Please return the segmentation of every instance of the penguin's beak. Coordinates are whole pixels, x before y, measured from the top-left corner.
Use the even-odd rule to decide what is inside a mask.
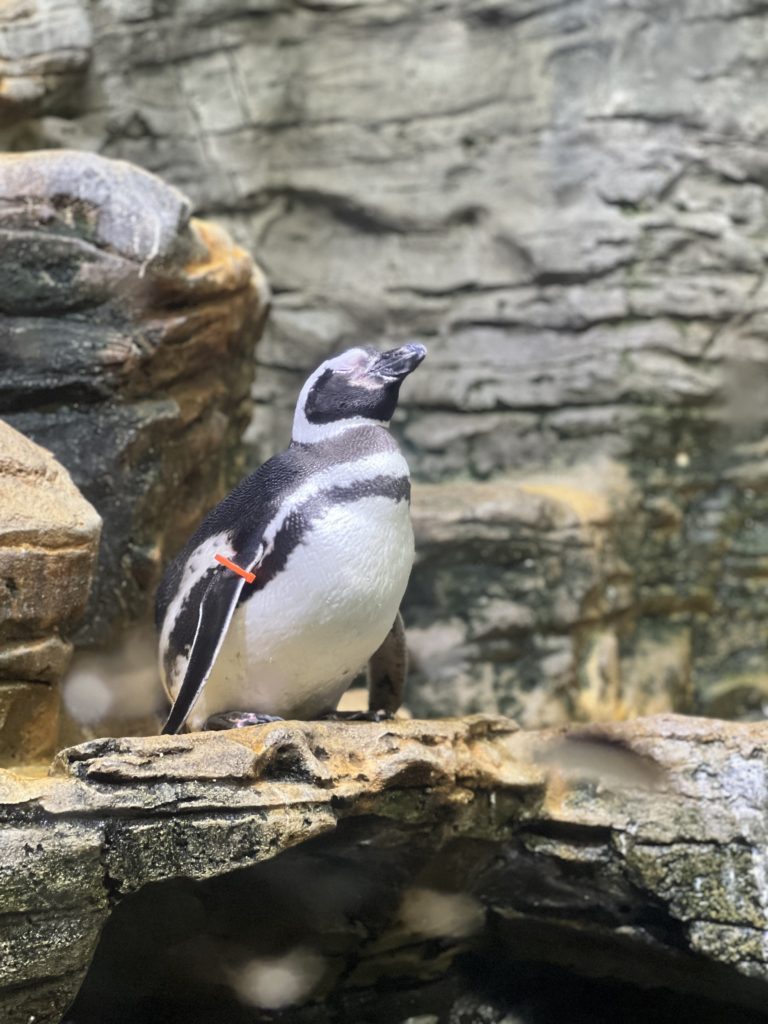
[[[368,372],[382,378],[401,381],[418,367],[426,356],[427,350],[425,346],[419,343],[409,343],[397,348],[381,353],[370,367]]]

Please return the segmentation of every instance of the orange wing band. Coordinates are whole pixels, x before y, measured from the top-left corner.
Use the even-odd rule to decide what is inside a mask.
[[[217,562],[244,578],[248,583],[252,583],[256,580],[256,575],[236,564],[222,554],[217,553],[213,556]]]

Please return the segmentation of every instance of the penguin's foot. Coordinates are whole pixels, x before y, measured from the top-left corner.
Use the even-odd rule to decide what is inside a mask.
[[[340,711],[335,711],[322,716],[322,720],[333,721],[356,721],[379,722],[390,720],[394,718],[394,714],[384,710],[379,710],[375,711],[352,711],[348,712]]]
[[[244,711],[218,712],[208,718],[204,725],[204,731],[223,730],[266,724],[285,720],[281,717]]]

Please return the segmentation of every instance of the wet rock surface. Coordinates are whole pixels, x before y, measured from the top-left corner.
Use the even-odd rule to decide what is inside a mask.
[[[58,1021],[80,986],[106,923],[92,969],[66,1019],[77,1022],[152,1019],[197,1020],[215,1004],[234,1021],[284,1020],[319,1021],[319,998],[343,1020],[384,1020],[365,992],[400,991],[403,1020],[416,1011],[454,1022],[482,1003],[482,983],[466,980],[495,963],[496,991],[484,994],[489,1006],[511,1012],[510,993],[499,980],[499,963],[509,964],[509,984],[533,971],[560,969],[649,988],[651,1004],[668,988],[740,1020],[762,1012],[768,992],[766,873],[766,726],[664,716],[629,723],[539,732],[518,731],[508,719],[478,718],[384,723],[282,723],[225,734],[95,741],[61,752],[51,776],[35,779],[0,773],[3,828],[0,934],[4,1020]],[[274,971],[292,980],[288,999],[274,995]]]
[[[142,169],[91,154],[58,151],[0,156],[0,378],[0,412],[14,427],[52,450],[105,522],[94,588],[80,642],[107,643],[120,627],[148,612],[163,558],[179,545],[242,468],[233,465],[250,411],[249,390],[253,375],[253,349],[265,315],[269,291],[250,257],[219,228],[192,218],[188,198]]]
[[[49,453],[0,420],[0,764],[23,763],[51,758],[58,734],[59,684],[68,664],[73,648],[68,638],[85,612],[98,552],[101,521],[93,507],[82,497],[64,468]]]
[[[722,715],[760,715],[766,699],[764,575],[768,555],[765,432],[765,106],[756,69],[767,59],[764,9],[734,0],[705,5],[687,0],[664,5],[576,0],[565,2],[383,0],[375,3],[171,2],[160,6],[40,1],[5,5],[0,15],[6,89],[19,94],[12,111],[0,111],[0,143],[6,150],[74,146],[133,161],[185,190],[197,210],[221,223],[266,266],[276,294],[271,324],[260,350],[251,438],[258,459],[284,446],[301,377],[331,351],[362,342],[384,346],[417,335],[431,348],[427,368],[405,388],[399,428],[417,476],[435,482],[457,475],[483,480],[510,473],[522,478],[575,466],[615,503],[610,556],[627,563],[629,607],[598,625],[568,622],[558,638],[538,622],[517,632],[525,651],[541,651],[555,690],[567,674],[571,695],[547,703],[540,723],[579,701],[581,662],[564,648],[593,648],[623,666],[620,703],[628,707],[645,685],[629,669],[653,648],[670,667],[674,704]],[[465,622],[451,643],[477,699],[490,677],[498,707],[535,712],[517,670],[499,667]],[[114,414],[106,432],[119,438],[103,472],[140,436],[166,439],[171,412],[144,404],[140,420]],[[458,573],[432,625],[464,619]],[[601,476],[597,455],[620,464],[633,498]],[[152,542],[128,553],[134,573],[152,572]],[[444,707],[428,679],[417,700],[435,713]],[[508,569],[518,593],[531,579],[525,566]],[[545,562],[552,535],[546,529],[531,547]],[[56,74],[83,83],[64,100]],[[418,591],[412,607],[421,629],[424,609]],[[519,529],[512,509],[507,529]]]

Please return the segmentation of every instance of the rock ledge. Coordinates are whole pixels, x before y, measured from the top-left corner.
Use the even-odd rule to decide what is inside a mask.
[[[0,852],[0,1003],[7,1021],[57,1021],[77,991],[113,906],[148,883],[185,878],[207,885],[285,854],[291,847],[313,850],[353,820],[364,830],[381,823],[358,848],[377,847],[382,863],[401,857],[386,907],[365,926],[368,944],[356,933],[348,957],[370,981],[382,968],[376,955],[408,944],[395,920],[399,898],[409,886],[429,884],[468,895],[480,903],[503,956],[551,963],[750,1006],[763,1006],[768,995],[768,927],[766,795],[768,791],[768,723],[736,724],[666,715],[608,726],[526,733],[506,719],[477,716],[463,719],[380,723],[281,723],[229,733],[93,741],[61,752],[46,778],[0,772],[0,803],[4,840]],[[437,969],[445,970],[461,944],[446,940]]]

